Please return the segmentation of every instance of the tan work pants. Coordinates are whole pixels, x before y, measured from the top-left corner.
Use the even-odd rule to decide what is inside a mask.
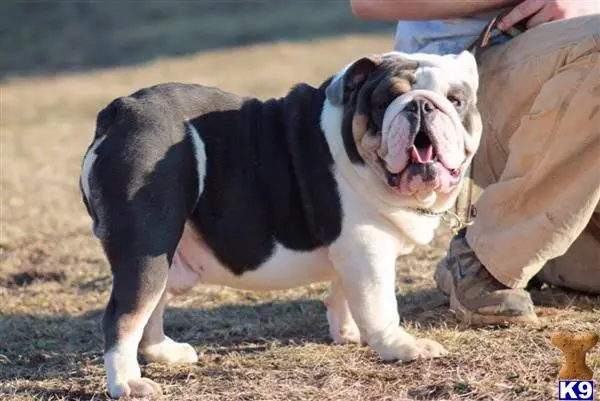
[[[586,228],[595,209],[599,211],[600,191],[600,14],[592,16],[548,23],[532,29],[504,44],[487,49],[481,56],[479,101],[484,127],[482,143],[474,162],[475,182],[485,190],[477,201],[477,218],[467,231],[467,240],[490,273],[506,286],[522,289],[536,273],[549,283],[586,291],[600,292],[600,243]]]

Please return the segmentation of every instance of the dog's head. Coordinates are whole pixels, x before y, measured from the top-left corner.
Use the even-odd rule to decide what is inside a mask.
[[[364,181],[376,181],[377,191],[386,198],[386,203],[404,204],[440,211],[448,209],[455,200],[465,171],[479,145],[482,128],[481,118],[476,106],[478,79],[477,67],[473,56],[468,52],[444,56],[393,52],[361,58],[349,65],[333,78],[326,90],[327,107],[333,107],[341,121],[341,143],[348,160]]]

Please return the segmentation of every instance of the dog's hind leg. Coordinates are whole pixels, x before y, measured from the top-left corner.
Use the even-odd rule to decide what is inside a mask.
[[[145,355],[157,356],[165,352],[165,348],[169,341],[162,332],[162,319],[169,268],[178,242],[182,232],[186,216],[183,209],[162,199],[161,191],[149,191],[147,197],[141,189],[128,206],[116,201],[105,204],[100,215],[119,216],[101,223],[104,234],[103,244],[111,266],[113,275],[113,285],[110,299],[103,318],[103,328],[105,339],[105,349],[104,358],[109,392],[112,397],[120,397],[125,395],[142,396],[160,393],[160,388],[156,383],[141,377],[137,359],[138,347],[145,333],[146,342]],[[186,347],[178,344],[170,346],[177,348]]]
[[[174,363],[194,363],[198,361],[198,357],[193,347],[186,343],[179,343],[174,341],[165,335],[163,325],[163,316],[167,294],[165,290],[161,299],[152,314],[144,330],[140,346],[140,353],[147,360],[151,362]]]
[[[122,274],[114,274],[114,281],[112,293],[103,318],[103,328],[105,339],[104,360],[109,396],[117,398],[123,396],[143,396],[161,394],[160,386],[148,379],[142,378],[137,359],[138,345],[141,339],[145,325],[160,299],[166,280],[163,280],[160,274],[156,275],[152,284],[145,283],[137,277],[129,276],[130,281]],[[136,269],[143,265],[145,271],[166,269],[162,262],[147,260],[139,264],[131,263]],[[143,294],[137,295],[135,291],[130,291],[126,287],[131,284],[143,289]]]
[[[112,122],[104,122],[108,132],[106,139],[96,150],[97,157],[91,176],[90,203],[98,220],[98,233],[113,273],[113,286],[103,319],[105,369],[110,397],[133,396],[146,396],[161,393],[160,386],[148,379],[142,378],[137,358],[139,346],[147,325],[146,338],[151,346],[166,341],[162,329],[162,317],[169,270],[186,221],[194,207],[198,190],[196,169],[191,140],[186,133],[183,122],[179,125],[165,117],[166,111],[151,104],[140,105],[130,98],[113,107],[119,108],[112,116]]]

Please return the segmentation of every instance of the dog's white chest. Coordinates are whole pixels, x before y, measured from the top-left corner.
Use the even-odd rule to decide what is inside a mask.
[[[199,282],[205,284],[220,285],[247,290],[263,291],[285,289],[331,280],[334,272],[325,247],[307,252],[300,252],[288,249],[277,243],[272,255],[264,263],[254,270],[248,271],[239,276],[234,274],[219,262],[195,230],[187,224],[174,256],[169,276],[168,287],[169,291],[176,294],[183,293]]]

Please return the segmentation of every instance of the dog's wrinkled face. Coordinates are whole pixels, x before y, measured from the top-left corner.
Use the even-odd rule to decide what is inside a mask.
[[[454,199],[466,168],[478,146],[482,129],[480,116],[476,106],[476,97],[478,76],[475,61],[471,54],[465,52],[457,56],[414,55],[393,52],[357,60],[336,76],[327,89],[327,97],[331,104],[343,108],[342,134],[345,151],[352,163],[357,166],[367,166],[380,180],[386,191],[391,191],[398,197],[415,199],[420,206],[428,207],[435,206],[444,207]]]

